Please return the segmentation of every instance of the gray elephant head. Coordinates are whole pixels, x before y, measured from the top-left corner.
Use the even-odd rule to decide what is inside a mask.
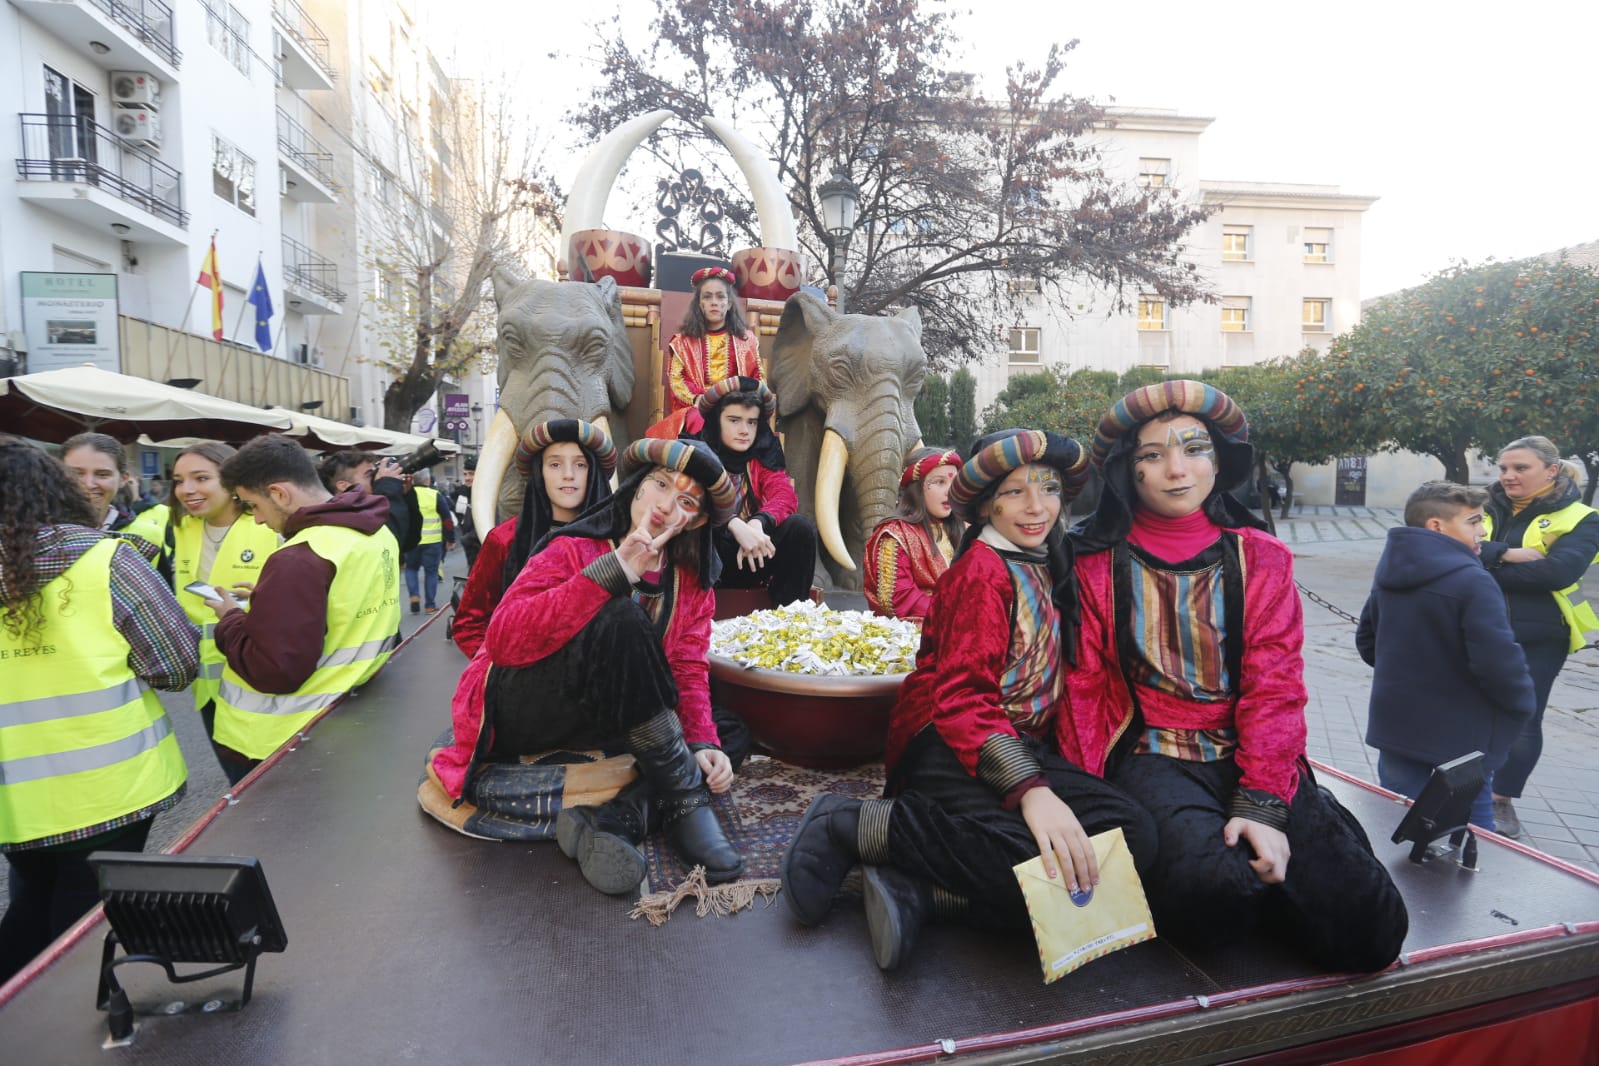
[[[785,452],[803,511],[815,519],[824,550],[823,565],[836,588],[860,588],[862,579],[858,565],[871,530],[894,513],[904,458],[921,438],[913,406],[923,387],[928,362],[921,345],[921,319],[913,307],[890,317],[838,314],[823,301],[805,292],[787,300],[770,361],[769,380],[778,398],[779,428],[784,434]]]
[[[556,418],[579,418],[604,425],[619,448],[626,445],[623,413],[632,396],[635,376],[633,359],[623,320],[620,291],[611,277],[595,283],[524,280],[496,271],[493,281],[498,311],[498,366],[499,406],[483,444],[472,499],[474,525],[486,534],[498,518],[510,517],[520,510],[525,480],[511,465],[521,433],[537,422]]]

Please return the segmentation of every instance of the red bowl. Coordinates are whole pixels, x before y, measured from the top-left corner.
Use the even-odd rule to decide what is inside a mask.
[[[905,674],[866,676],[812,676],[758,668],[748,668],[712,653],[709,658],[711,698],[739,715],[748,726],[754,739],[775,758],[804,767],[827,769],[847,768],[883,758],[890,714]]]

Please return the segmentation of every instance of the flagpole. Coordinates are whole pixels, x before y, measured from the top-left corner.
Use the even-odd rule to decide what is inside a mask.
[[[170,369],[177,341],[180,336],[187,334],[187,319],[192,310],[192,306],[198,286],[198,281],[189,286],[189,296],[176,328],[170,331],[164,380],[171,379]],[[214,229],[210,237],[210,241],[213,245],[218,231]]]

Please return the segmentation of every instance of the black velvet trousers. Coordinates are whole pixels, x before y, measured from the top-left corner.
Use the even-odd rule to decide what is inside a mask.
[[[1290,851],[1286,881],[1275,885],[1262,883],[1248,863],[1255,856],[1243,841],[1231,849],[1224,844],[1223,829],[1228,819],[1228,804],[1241,776],[1233,759],[1204,763],[1147,754],[1126,757],[1110,779],[1150,811],[1160,834],[1160,858],[1155,870],[1143,880],[1160,935],[1181,942],[1209,945],[1232,941],[1258,928],[1297,947],[1319,965],[1335,971],[1368,972],[1386,967],[1398,954],[1409,926],[1402,898],[1357,820],[1301,768],[1301,779],[1292,802],[1287,833]]]
[[[724,530],[717,530],[714,541],[723,566],[716,586],[727,588],[767,587],[774,606],[781,606],[807,597],[813,581],[817,559],[818,534],[814,522],[807,516],[796,513],[768,532],[776,549],[775,555],[757,570],[740,569],[737,556],[738,546],[732,535]]]
[[[889,788],[897,794],[887,833],[892,866],[967,899],[968,908],[961,920],[980,927],[1018,929],[1030,926],[1025,901],[1012,867],[1039,854],[1038,845],[1019,810],[1007,810],[992,789],[970,774],[931,726],[911,741],[896,767]],[[1147,812],[1112,785],[1072,764],[1043,743],[1026,737],[1055,793],[1069,806],[1088,836],[1120,827],[1141,876],[1156,863],[1157,827]]]

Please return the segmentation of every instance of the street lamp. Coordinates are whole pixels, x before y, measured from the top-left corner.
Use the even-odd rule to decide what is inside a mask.
[[[861,190],[853,183],[844,167],[836,167],[830,179],[817,188],[830,254],[829,273],[837,289],[837,310],[842,314],[845,309],[845,294],[842,275],[847,259],[848,244],[855,225]]]
[[[481,450],[480,424],[483,407],[481,403],[475,401],[471,406],[471,411],[474,430],[472,438],[472,442],[475,450]]]

